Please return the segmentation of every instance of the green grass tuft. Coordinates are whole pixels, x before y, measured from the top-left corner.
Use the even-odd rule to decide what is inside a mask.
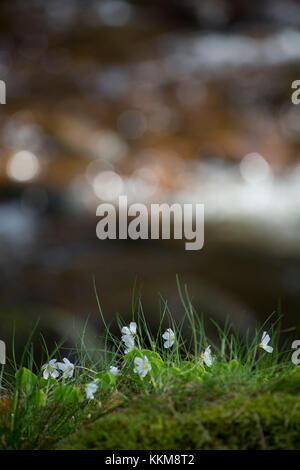
[[[204,324],[189,297],[186,290],[184,294],[178,286],[184,313],[179,323],[174,320],[166,301],[162,302],[160,322],[156,331],[152,331],[147,322],[140,298],[132,301],[132,319],[137,325],[133,349],[127,354],[120,335],[114,336],[106,325],[99,305],[105,332],[99,340],[99,348],[90,349],[86,346],[83,332],[75,349],[64,349],[63,342],[51,352],[43,340],[44,354],[41,364],[36,364],[31,338],[26,345],[20,365],[16,363],[14,354],[0,374],[0,449],[278,449],[300,449],[300,371],[291,361],[292,352],[288,343],[279,349],[279,342],[282,338],[279,320],[269,319],[262,325],[242,338],[236,330],[228,324],[222,329],[215,323],[218,340],[213,342],[206,336]],[[75,364],[73,377],[44,378],[41,366],[55,357],[60,362],[65,356]],[[171,327],[175,334],[175,342],[168,348],[164,348],[163,332]],[[272,353],[259,347],[263,331],[268,331]],[[134,368],[144,357],[150,368],[143,378]],[[209,345],[213,356],[212,364],[203,360],[203,353]],[[94,396],[86,395],[87,385],[92,382]],[[111,366],[118,367],[119,373],[116,378],[110,371]],[[125,324],[119,319],[120,331]]]

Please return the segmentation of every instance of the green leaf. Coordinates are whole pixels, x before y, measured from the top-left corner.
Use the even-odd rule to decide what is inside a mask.
[[[42,376],[39,381],[39,386],[42,388],[49,388],[49,386],[57,385],[57,380],[49,376],[49,378],[48,379],[44,379]]]
[[[151,365],[151,370],[150,372],[155,375],[157,375],[161,370],[164,365],[164,363],[162,359],[158,353],[145,349],[144,348],[141,352],[141,357],[142,357],[146,356]]]
[[[174,366],[169,368],[169,372],[174,376],[176,377],[180,377],[182,376],[182,372],[180,368]]]
[[[240,368],[241,364],[236,360],[235,359],[231,360],[228,364],[228,366],[230,370],[234,370],[238,368]]]
[[[137,357],[142,357],[141,354],[141,352],[136,348],[133,349],[127,353],[125,354],[124,358],[127,360],[134,360],[136,356]]]
[[[42,390],[36,390],[30,395],[29,399],[30,401],[34,406],[41,407],[46,405],[47,397],[46,393]]]
[[[214,374],[217,375],[221,373],[227,373],[230,368],[228,363],[220,362],[219,363],[215,363],[213,369]]]
[[[55,389],[55,390],[53,395],[55,400],[62,403],[67,404],[78,403],[82,401],[83,401],[83,397],[79,387],[73,386],[60,386]]]
[[[28,369],[24,367],[17,371],[15,375],[17,387],[24,390],[28,393],[29,392],[34,388],[38,381],[38,377],[32,372]]]
[[[99,387],[103,389],[103,390],[107,390],[115,386],[116,382],[116,378],[111,372],[107,371],[102,371],[96,374],[95,375],[95,379],[99,379],[99,384],[98,382]]]
[[[147,357],[149,361],[154,360],[162,364],[163,364],[163,361],[160,355],[156,352],[150,350],[144,349],[141,352],[142,357],[145,356]]]
[[[202,381],[204,373],[205,373],[205,368],[200,364],[196,364],[192,362],[187,361],[183,361],[180,365],[180,368],[174,366],[170,368],[170,372],[174,377],[179,378],[186,381]]]

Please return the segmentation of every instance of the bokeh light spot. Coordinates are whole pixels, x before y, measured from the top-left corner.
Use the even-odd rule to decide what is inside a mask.
[[[265,159],[261,155],[257,153],[249,153],[243,158],[240,164],[240,171],[242,176],[246,182],[252,184],[256,184],[261,182],[267,179],[270,175],[270,169],[269,165]]]
[[[121,177],[116,173],[112,171],[105,171],[98,174],[95,178],[93,184],[93,188],[96,196],[102,200],[107,201],[113,201],[117,199],[122,193],[124,185]]]
[[[31,152],[24,150],[14,154],[9,160],[7,166],[7,173],[10,178],[20,182],[24,182],[29,181],[35,178],[38,174],[40,170],[40,165],[38,160],[36,156]]]

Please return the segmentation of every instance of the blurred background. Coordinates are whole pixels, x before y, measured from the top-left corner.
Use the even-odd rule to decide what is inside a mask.
[[[79,329],[89,315],[91,334],[101,326],[93,285],[94,276],[105,318],[110,322],[118,311],[124,318],[130,319],[132,289],[135,281],[142,296],[146,316],[154,327],[158,317],[158,291],[167,298],[174,315],[180,318],[183,312],[176,286],[176,274],[186,284],[198,310],[222,323],[228,318],[243,331],[258,320],[262,321],[280,306],[286,327],[299,326],[300,282],[300,108],[291,103],[291,82],[300,78],[300,2],[295,0],[264,0],[253,2],[234,0],[51,0],[1,0],[0,7],[0,79],[6,82],[6,105],[0,105],[0,337],[11,343],[12,321],[16,320],[16,341],[20,343],[26,338],[36,318],[41,317],[40,328],[52,339]],[[115,202],[120,194],[128,196],[129,202],[197,202],[205,204],[205,245],[201,251],[185,251],[183,241],[99,241],[96,237],[96,208],[100,201]]]

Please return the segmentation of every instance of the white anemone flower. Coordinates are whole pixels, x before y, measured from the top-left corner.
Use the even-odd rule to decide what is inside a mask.
[[[47,363],[42,366],[44,380],[45,378],[46,380],[50,377],[56,379],[58,376],[59,378],[59,373],[57,369],[58,364],[56,361],[56,359],[52,359]]]
[[[121,332],[126,336],[130,336],[134,337],[136,335],[137,325],[135,322],[131,322],[128,328],[127,326],[126,326],[122,328]]]
[[[135,366],[136,366],[133,371],[139,374],[141,378],[144,378],[147,374],[152,368],[150,363],[147,357],[145,355],[143,358],[137,357],[134,360]]]
[[[262,336],[261,343],[260,342],[259,347],[265,350],[266,352],[271,353],[273,352],[273,347],[269,346],[268,343],[269,343],[271,338],[270,337],[267,333],[268,332],[264,331]]]
[[[168,328],[162,336],[164,340],[165,339],[166,340],[164,344],[164,347],[167,348],[171,347],[174,344],[175,340],[175,334],[171,328]]]
[[[114,366],[110,366],[110,370],[109,368],[111,374],[112,374],[116,377],[118,376],[120,372],[118,368],[119,367]]]
[[[86,385],[85,390],[87,400],[88,399],[94,399],[94,394],[97,392],[98,388],[98,380],[100,379],[97,379],[93,381]]]
[[[135,322],[131,322],[128,328],[127,326],[126,326],[122,328],[122,334],[123,332],[122,340],[125,344],[126,347],[125,354],[129,352],[134,348],[135,344],[135,343],[134,339],[136,334],[137,326]]]
[[[134,338],[130,335],[124,335],[123,337],[122,335],[122,340],[125,344],[126,348],[125,353],[126,354],[131,351],[135,347],[135,343]]]
[[[208,367],[211,367],[213,362],[213,360],[211,352],[211,347],[210,344],[200,356],[200,361],[203,365],[204,362]]]
[[[74,369],[75,367],[67,358],[63,358],[63,362],[59,363],[57,363],[58,368],[63,372],[63,378],[72,378],[74,373]]]

